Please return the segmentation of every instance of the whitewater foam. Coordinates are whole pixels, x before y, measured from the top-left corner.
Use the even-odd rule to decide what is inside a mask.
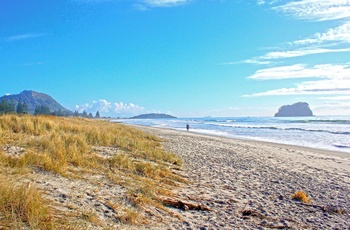
[[[202,118],[160,119],[156,120],[148,119],[126,119],[121,121],[128,124],[136,124],[164,128],[168,128],[180,130],[185,130],[186,124],[190,124],[190,131],[198,133],[235,138],[250,139],[285,144],[308,147],[346,152],[350,153],[350,116],[342,116],[340,117],[333,116],[329,117],[301,117],[283,118],[261,117],[256,117],[212,118],[208,119]]]

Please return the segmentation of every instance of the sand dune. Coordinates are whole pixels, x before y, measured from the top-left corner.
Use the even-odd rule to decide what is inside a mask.
[[[350,154],[324,151],[290,146],[251,141],[247,141],[201,135],[188,132],[137,126],[137,128],[156,135],[166,140],[163,144],[166,149],[180,155],[185,160],[185,171],[192,183],[183,188],[179,188],[177,192],[180,199],[208,206],[213,211],[186,211],[174,208],[172,211],[183,216],[183,221],[169,221],[166,228],[173,229],[294,229],[350,229]],[[312,201],[307,204],[292,199],[292,194],[299,190],[304,191]]]

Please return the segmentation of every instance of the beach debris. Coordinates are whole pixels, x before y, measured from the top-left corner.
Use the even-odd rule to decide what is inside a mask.
[[[248,209],[246,209],[242,211],[242,218],[245,219],[249,219],[249,217],[257,217],[261,219],[266,219],[267,217],[258,212],[259,211]]]
[[[207,211],[211,211],[211,209],[205,205],[197,204],[185,201],[178,199],[171,198],[167,197],[163,198],[161,198],[161,201],[164,205],[173,207],[177,208],[182,209],[185,211],[192,210]]]
[[[305,192],[301,191],[298,191],[292,195],[292,198],[301,202],[297,204],[299,204],[310,207],[318,208],[325,212],[337,214],[346,214],[347,212],[347,211],[337,207],[338,206],[330,205],[326,205],[310,204],[310,198],[308,198]]]
[[[231,197],[228,201],[228,203],[232,203],[230,202],[235,203],[239,203],[239,200],[232,198]]]
[[[321,207],[322,211],[330,213],[341,214],[345,214],[349,213],[347,211],[337,207],[337,206],[330,205],[328,206],[323,206]]]
[[[349,211],[345,210],[333,205],[320,205],[314,204],[302,203],[298,203],[298,204],[306,206],[315,208],[319,208],[321,211],[333,214],[347,214],[348,212]]]
[[[266,228],[273,229],[287,229],[291,228],[291,227],[283,225],[260,225]]]
[[[292,198],[296,200],[300,201],[304,203],[309,203],[311,201],[310,198],[308,198],[306,193],[304,191],[300,190],[298,190],[298,191],[293,194],[292,193]]]
[[[279,218],[270,217],[266,216],[255,210],[247,209],[246,209],[242,211],[242,216],[241,218],[245,220],[250,219],[250,217],[254,217],[258,218],[263,221],[262,222],[258,224],[264,228],[275,229],[287,229],[292,228],[285,223],[277,223],[281,221]],[[293,222],[294,222],[294,220],[290,220]]]

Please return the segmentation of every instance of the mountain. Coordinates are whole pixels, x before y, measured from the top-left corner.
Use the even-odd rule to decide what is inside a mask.
[[[275,117],[287,117],[306,116],[313,116],[313,113],[309,107],[309,104],[305,102],[300,102],[290,105],[285,105],[279,108],[278,112],[275,115]]]
[[[11,101],[12,100],[14,101],[17,106],[19,100],[23,103],[26,103],[28,107],[28,113],[34,113],[36,107],[39,106],[45,106],[49,108],[51,112],[60,110],[64,113],[72,113],[71,111],[65,108],[50,96],[46,94],[33,91],[29,90],[25,90],[19,94],[13,95],[7,95],[0,97],[0,101],[5,100]]]
[[[177,118],[171,115],[165,114],[152,113],[148,113],[150,114],[143,114],[129,118],[132,119],[156,119],[173,118]]]

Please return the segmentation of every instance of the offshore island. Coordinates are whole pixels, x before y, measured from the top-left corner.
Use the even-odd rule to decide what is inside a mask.
[[[147,114],[143,114],[129,118],[132,119],[162,119],[177,118],[174,116],[162,113],[151,113]]]

